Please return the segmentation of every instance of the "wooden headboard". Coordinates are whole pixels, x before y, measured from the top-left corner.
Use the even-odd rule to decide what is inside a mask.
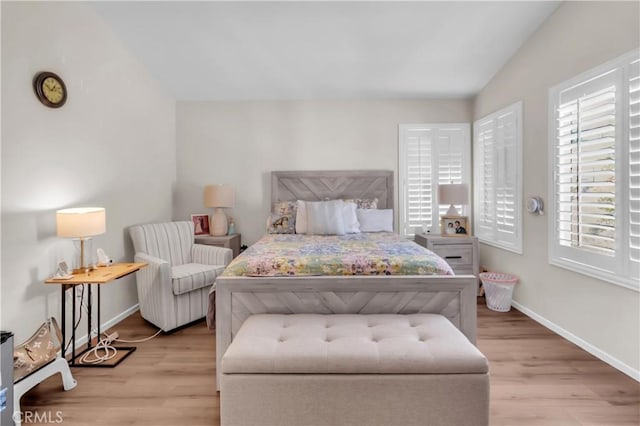
[[[271,173],[271,202],[300,200],[309,201],[320,201],[330,199],[365,198],[378,198],[378,208],[385,209],[394,209],[394,180],[393,171],[383,170],[349,170],[347,171],[275,171]]]

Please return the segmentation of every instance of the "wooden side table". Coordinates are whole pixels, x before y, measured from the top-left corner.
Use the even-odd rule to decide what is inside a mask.
[[[237,257],[240,252],[241,240],[241,234],[234,234],[230,235],[222,236],[200,235],[195,235],[195,243],[216,246],[221,247],[228,248],[232,249],[233,253],[233,258]]]
[[[470,274],[478,276],[479,271],[478,241],[477,237],[446,237],[421,233],[415,235],[415,242],[434,252],[447,261],[450,265],[456,274]]]
[[[65,294],[68,289],[71,289],[78,285],[88,285],[87,321],[89,338],[87,348],[76,356],[75,338],[76,310],[76,298],[73,294],[72,301],[72,351],[70,365],[76,367],[115,367],[130,354],[137,349],[134,347],[117,347],[118,351],[122,351],[125,355],[116,357],[114,363],[88,364],[76,363],[76,359],[93,348],[91,335],[92,325],[92,308],[91,285],[97,285],[97,339],[100,340],[100,288],[102,284],[106,284],[135,272],[148,265],[145,263],[121,263],[103,267],[99,267],[86,273],[75,274],[69,279],[63,279],[51,278],[45,281],[46,284],[56,284],[61,285],[61,303],[62,353],[64,357],[66,347],[66,301]]]
[[[447,261],[456,275],[472,275],[479,276],[479,263],[478,238],[474,236],[460,237],[447,237],[423,233],[416,233],[414,241],[418,244],[434,252]]]

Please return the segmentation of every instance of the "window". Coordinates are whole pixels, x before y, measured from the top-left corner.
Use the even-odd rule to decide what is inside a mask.
[[[457,123],[453,124],[403,124],[399,126],[399,143],[400,231],[403,236],[412,237],[424,227],[431,228],[433,232],[439,233],[439,217],[446,212],[449,206],[439,206],[437,198],[437,185],[447,183],[463,183],[470,184],[470,127],[468,123]],[[466,206],[456,206],[463,215],[466,211]]]
[[[481,242],[522,254],[522,103],[519,102],[474,122],[474,232]]]
[[[550,184],[551,219],[549,245],[550,263],[632,288],[639,289],[640,267],[640,60],[638,50],[630,53],[550,89],[549,94],[549,141],[550,165],[553,178]]]

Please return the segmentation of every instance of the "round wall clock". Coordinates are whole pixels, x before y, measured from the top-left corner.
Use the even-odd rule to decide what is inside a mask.
[[[36,95],[42,104],[48,107],[55,108],[59,108],[65,104],[67,97],[67,92],[65,84],[61,77],[51,72],[40,72],[33,78],[33,84]]]

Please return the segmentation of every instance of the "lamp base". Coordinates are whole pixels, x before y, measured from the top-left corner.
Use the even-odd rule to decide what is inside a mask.
[[[73,269],[72,274],[83,274],[94,269],[93,264],[88,264],[90,265],[85,264],[85,245],[88,244],[88,251],[91,252],[92,248],[92,243],[91,245],[92,239],[89,237],[79,237],[80,247],[80,266]]]
[[[460,215],[456,208],[452,203],[446,213],[446,216],[460,216]]]
[[[226,214],[224,212],[223,208],[218,207],[215,210],[211,223],[210,235],[215,236],[223,236],[227,235],[228,227],[228,223]]]

